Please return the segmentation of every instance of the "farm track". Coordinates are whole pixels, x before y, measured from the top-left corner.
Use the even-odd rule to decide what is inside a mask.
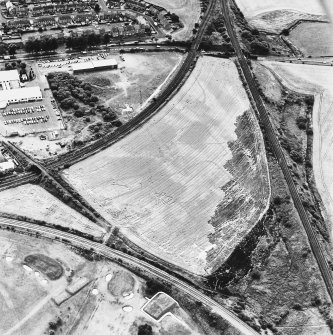
[[[120,251],[112,249],[104,245],[85,238],[51,228],[44,227],[21,221],[0,217],[0,225],[26,230],[36,233],[36,232],[52,238],[52,239],[56,237],[64,243],[68,242],[75,246],[88,250],[92,249],[97,253],[113,261],[119,259],[140,268],[149,273],[167,282],[187,294],[196,301],[199,301],[211,308],[238,330],[245,335],[259,335],[259,334],[234,314],[224,307],[198,290],[186,283],[164,271],[159,269],[152,265]]]
[[[65,164],[72,165],[114,144],[123,138],[146,122],[158,112],[159,108],[163,105],[179,87],[186,75],[194,64],[194,62],[197,56],[197,51],[201,42],[203,35],[212,11],[217,1],[218,0],[212,0],[206,12],[196,37],[192,44],[189,52],[186,58],[178,72],[173,78],[162,93],[145,109],[139,114],[116,131],[110,134],[104,136],[100,139],[82,148],[59,156],[57,161],[45,161],[44,165],[48,168],[56,169],[57,168],[62,168]]]
[[[256,105],[259,115],[260,120],[261,120],[271,148],[277,159],[286,181],[295,206],[307,235],[313,253],[316,259],[323,279],[331,299],[333,302],[333,277],[317,237],[302,203],[301,199],[297,191],[296,186],[292,178],[286,159],[265,108],[255,84],[251,71],[247,63],[247,60],[243,54],[235,32],[231,18],[229,14],[228,0],[220,0],[221,2],[223,14],[225,18],[226,27],[234,48],[244,76]]]

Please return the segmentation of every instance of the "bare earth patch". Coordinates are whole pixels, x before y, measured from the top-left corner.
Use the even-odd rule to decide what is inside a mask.
[[[126,236],[141,247],[166,260],[196,273],[205,274],[225,260],[236,246],[253,227],[266,210],[269,198],[269,186],[267,165],[262,137],[255,117],[250,109],[249,102],[233,62],[204,56],[198,62],[192,74],[178,93],[158,114],[142,127],[111,147],[73,166],[64,172],[65,177],[87,200],[90,204],[121,229]]]
[[[15,188],[6,190],[0,193],[0,201],[1,207],[0,211],[11,214],[23,216],[33,219],[74,229],[96,236],[100,236],[105,233],[103,229],[92,222],[71,208],[67,206],[59,200],[39,186],[31,184],[27,184]]]
[[[259,29],[271,32],[279,32],[293,23],[299,20],[325,20],[325,11],[321,6],[319,1],[315,0],[309,0],[305,2],[302,0],[264,0],[266,1],[258,0],[236,0],[236,2],[242,12],[249,21],[249,23]]]
[[[117,57],[119,69],[115,70],[108,70],[100,72],[95,72],[77,75],[77,77],[85,82],[90,83],[93,87],[93,93],[98,96],[101,102],[108,106],[115,108],[122,122],[124,123],[135,116],[140,110],[140,108],[151,96],[167,78],[169,74],[175,70],[182,60],[183,55],[175,52],[163,52],[159,53],[135,54],[123,54],[124,61]],[[133,111],[122,112],[127,105],[133,109]]]

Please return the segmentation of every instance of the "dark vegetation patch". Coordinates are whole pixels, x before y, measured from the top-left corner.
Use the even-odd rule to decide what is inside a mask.
[[[313,224],[325,240],[329,242],[329,232],[321,213],[321,199],[315,184],[312,166],[313,133],[312,124],[312,115],[314,100],[313,96],[304,95],[294,92],[288,90],[280,84],[276,78],[276,85],[280,86],[282,98],[279,102],[274,102],[265,95],[265,90],[257,80],[257,85],[265,102],[266,107],[269,112],[274,126],[277,131],[280,142],[290,167],[295,184],[296,184],[304,206]]]
[[[262,32],[255,28],[249,25],[243,14],[234,1],[230,1],[230,6],[234,21],[237,27],[237,34],[244,48],[248,53],[256,55],[283,55],[294,54],[289,45],[287,45],[280,35],[276,34],[270,34]]]
[[[208,24],[201,42],[200,47],[205,50],[211,50],[224,52],[230,54],[234,52],[234,50],[229,36],[227,30],[225,26],[225,21],[223,16],[221,13],[222,9],[221,8],[220,2],[217,2],[210,20]]]
[[[25,257],[24,262],[30,267],[39,271],[45,275],[51,280],[56,280],[60,278],[63,274],[64,270],[60,263],[59,263],[53,259],[45,255],[41,254],[35,254],[33,255],[29,255]]]
[[[263,143],[260,143],[260,139],[256,138],[255,132],[259,130],[254,125],[254,119],[250,110],[237,118],[236,131],[237,139],[228,143],[228,145],[232,154],[232,158],[225,164],[224,168],[229,171],[233,178],[221,188],[225,195],[223,201],[218,205],[213,216],[209,222],[216,230],[209,236],[211,243],[221,245],[221,241],[226,244],[228,236],[239,234],[243,236],[249,235],[245,238],[233,252],[229,259],[225,262],[222,269],[217,277],[222,277],[225,279],[215,277],[216,273],[209,277],[211,281],[211,287],[215,288],[217,284],[222,286],[239,272],[244,274],[245,269],[243,265],[246,259],[245,255],[249,247],[256,241],[252,241],[252,237],[259,233],[261,229],[257,223],[252,222],[254,218],[259,217],[266,205],[266,200],[269,196],[269,181],[265,173],[265,168],[264,161],[257,157],[263,149]],[[218,247],[208,255],[208,259],[219,257],[219,248]],[[250,217],[248,213],[255,211]],[[236,260],[236,264],[232,263]],[[253,233],[248,234],[253,230]]]
[[[112,129],[120,127],[122,124],[117,115],[115,110],[110,107],[103,104],[97,95],[104,92],[102,86],[105,86],[105,80],[97,80],[101,86],[94,86],[90,83],[84,82],[75,76],[65,72],[49,73],[47,77],[50,87],[55,98],[62,110],[64,115],[64,119],[70,123],[69,127],[73,129],[76,134],[81,132],[85,127],[88,131],[89,135],[84,138],[77,136],[73,143],[74,146],[79,146],[90,140],[95,140],[101,137]]]

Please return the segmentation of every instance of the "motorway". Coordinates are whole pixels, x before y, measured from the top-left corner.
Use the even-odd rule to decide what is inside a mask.
[[[234,48],[244,76],[256,105],[259,115],[260,120],[261,120],[271,148],[275,155],[282,170],[295,206],[307,235],[313,253],[316,259],[328,292],[332,302],[333,300],[333,277],[317,237],[317,235],[312,226],[308,216],[305,210],[300,197],[298,193],[285,157],[279,142],[258,91],[246,58],[242,52],[240,45],[233,27],[229,11],[228,0],[220,0],[225,21],[227,30]]]
[[[110,248],[103,245],[75,235],[57,230],[58,229],[49,228],[21,221],[0,217],[0,225],[14,227],[19,229],[28,230],[32,232],[37,232],[45,236],[52,238],[57,237],[68,241],[73,245],[88,250],[93,248],[95,252],[111,260],[123,259],[121,260],[133,266],[139,267],[151,274],[167,282],[187,294],[196,301],[200,301],[207,306],[213,309],[214,312],[219,314],[234,327],[240,331],[243,335],[260,335],[234,314],[198,290],[183,282],[177,278],[143,261],[119,251]]]

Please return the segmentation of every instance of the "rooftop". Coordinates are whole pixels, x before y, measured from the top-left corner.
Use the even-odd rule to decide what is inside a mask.
[[[37,86],[35,87],[26,87],[8,90],[6,90],[0,91],[0,102],[3,101],[11,101],[15,100],[17,101],[31,98],[42,97],[42,93],[40,89],[41,88]]]
[[[19,74],[17,70],[9,70],[7,71],[0,71],[0,82],[9,81],[19,81]]]

